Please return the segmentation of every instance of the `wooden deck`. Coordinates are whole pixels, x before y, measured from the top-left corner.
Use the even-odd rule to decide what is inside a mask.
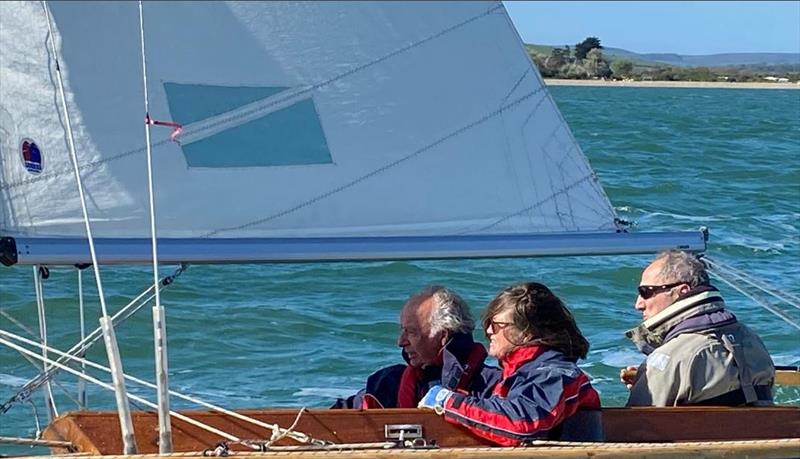
[[[685,457],[699,454],[723,457],[726,451],[754,457],[800,457],[800,407],[730,408],[722,407],[647,408],[607,408],[602,410],[605,443],[565,443],[558,446],[545,442],[540,446],[525,448],[487,448],[487,444],[459,426],[448,423],[429,411],[412,409],[360,410],[310,410],[302,415],[295,430],[316,438],[340,444],[385,442],[385,426],[389,424],[418,424],[422,426],[423,436],[428,442],[435,442],[439,449],[392,449],[361,451],[333,446],[333,450],[254,453],[242,445],[229,445],[237,455],[288,455],[302,457],[320,457],[347,453],[347,457],[459,457],[595,457],[609,453],[607,457],[642,456]],[[122,452],[119,424],[116,412],[74,412],[59,417],[45,431],[44,438],[52,440],[68,440],[77,447],[72,451],[53,451],[59,453],[75,452],[93,455],[116,455]],[[221,442],[220,437],[180,420],[172,420],[174,456],[197,456]],[[181,413],[246,440],[267,440],[272,431],[218,413],[203,411],[190,411]],[[133,419],[139,455],[158,453],[158,429],[156,412],[134,412]],[[265,422],[287,427],[294,421],[299,410],[243,410],[239,413]],[[292,440],[284,439],[275,444],[284,447],[297,444]]]

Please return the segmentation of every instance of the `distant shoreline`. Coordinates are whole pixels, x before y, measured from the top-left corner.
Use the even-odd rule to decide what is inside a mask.
[[[687,81],[632,81],[588,80],[552,79],[544,79],[546,85],[553,86],[592,86],[615,87],[640,87],[663,88],[702,88],[767,89],[800,89],[800,84],[792,83],[750,82],[709,82]]]

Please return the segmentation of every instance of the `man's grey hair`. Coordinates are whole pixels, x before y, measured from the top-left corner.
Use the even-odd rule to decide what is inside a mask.
[[[694,255],[685,251],[675,250],[667,250],[659,253],[653,261],[653,263],[661,261],[662,263],[659,276],[665,283],[684,282],[692,288],[704,285],[709,285],[710,281],[706,266]]]
[[[471,334],[475,327],[475,323],[472,317],[468,306],[464,300],[457,294],[444,286],[435,285],[427,287],[414,295],[409,299],[409,303],[414,302],[419,303],[430,297],[433,297],[433,307],[430,320],[430,338],[442,331],[452,333],[466,333]]]

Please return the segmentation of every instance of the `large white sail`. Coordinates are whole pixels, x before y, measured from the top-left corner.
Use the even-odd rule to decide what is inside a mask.
[[[181,123],[180,144],[170,140],[171,127],[154,127],[155,189],[160,237],[205,238],[471,235],[574,232],[615,230],[614,213],[586,160],[531,63],[502,4],[495,2],[339,2],[147,2],[144,6],[152,119]],[[149,237],[138,5],[127,2],[51,2],[56,39],[94,232],[97,237]],[[56,91],[54,57],[48,52],[46,15],[40,2],[1,2],[0,7],[0,130],[2,217],[0,228],[5,235],[42,236],[84,236],[84,229]],[[30,157],[32,147],[39,151],[40,167]]]
[[[502,5],[495,2],[394,3],[148,2],[144,5],[152,118],[183,124],[180,144],[170,141],[171,128],[156,128],[154,153],[159,237],[271,237],[478,234],[614,230],[614,214],[588,164],[530,62]],[[137,4],[122,2],[50,2],[81,168],[90,198],[89,211],[97,237],[148,237],[143,102]],[[43,6],[39,2],[1,3],[1,68],[3,232],[24,235],[81,236],[84,232],[61,119]],[[24,141],[34,142],[43,160],[40,172],[27,170],[21,156]]]

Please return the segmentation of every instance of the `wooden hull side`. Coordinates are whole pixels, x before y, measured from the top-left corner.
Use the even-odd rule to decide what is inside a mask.
[[[688,407],[658,408],[645,407],[641,408],[603,408],[603,422],[606,443],[655,443],[700,442],[780,439],[800,439],[800,407],[729,408],[723,407]],[[470,450],[487,446],[485,442],[469,433],[466,429],[446,422],[432,412],[412,409],[389,409],[385,410],[311,410],[303,413],[295,429],[316,438],[337,443],[368,443],[385,441],[384,426],[388,424],[421,424],[426,440],[435,440],[440,447]],[[118,418],[115,412],[73,412],[59,417],[43,432],[46,439],[71,441],[80,452],[96,455],[120,454],[122,450]],[[243,439],[263,441],[270,438],[271,431],[216,412],[194,411],[183,414]],[[199,453],[221,441],[220,437],[180,420],[172,418],[174,451]],[[133,419],[139,454],[158,453],[158,415],[152,412],[134,412]],[[297,415],[297,410],[244,410],[239,412],[253,418],[287,427],[291,425]],[[248,451],[243,445],[230,445],[233,451]],[[277,445],[297,445],[293,440],[283,439]],[[800,450],[794,449],[794,456],[800,455]],[[759,448],[746,444],[743,448]]]

